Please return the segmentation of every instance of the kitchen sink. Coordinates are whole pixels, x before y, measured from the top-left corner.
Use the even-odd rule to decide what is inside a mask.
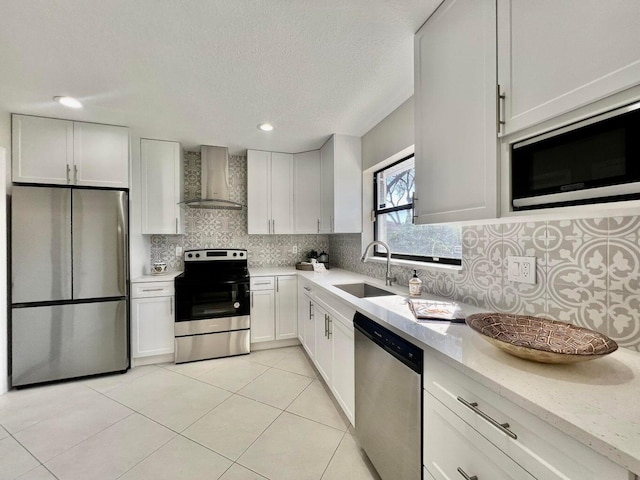
[[[385,296],[391,296],[396,294],[392,292],[364,283],[354,283],[352,284],[348,284],[334,285],[334,287],[338,288],[354,296],[359,298],[363,298]]]

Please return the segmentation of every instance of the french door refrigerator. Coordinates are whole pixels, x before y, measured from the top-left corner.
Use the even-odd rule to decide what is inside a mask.
[[[11,197],[11,386],[19,386],[96,374],[127,370],[129,364],[128,341],[128,193],[123,190],[114,190],[40,186],[23,186],[13,185]]]

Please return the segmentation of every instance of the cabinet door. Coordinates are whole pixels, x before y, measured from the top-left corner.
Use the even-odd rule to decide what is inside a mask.
[[[272,234],[290,234],[294,233],[293,228],[293,154],[271,153],[271,187],[270,191],[271,205]]]
[[[274,290],[260,290],[251,292],[251,343],[266,341],[270,341],[275,339],[275,315]]]
[[[314,308],[315,338],[316,336],[315,354],[316,366],[328,385],[332,385],[332,364],[333,358],[332,354],[331,325],[331,318],[327,312],[321,307],[316,304]]]
[[[74,122],[74,169],[73,176],[75,185],[121,188],[127,188],[129,184],[129,142],[128,129],[124,127],[87,123]]]
[[[297,278],[294,274],[287,276],[276,276],[276,340],[296,338],[298,334],[297,321]]]
[[[559,115],[640,83],[640,28],[640,2],[625,0],[579,0],[541,3],[524,0],[500,0],[498,12],[499,82],[505,94],[505,118],[504,133],[511,133]]]
[[[468,478],[499,480],[535,480],[533,477],[467,424],[428,393],[424,391],[424,422],[423,461],[425,466],[436,480],[457,480],[464,477],[458,468],[465,472]],[[455,448],[450,447],[455,444]]]
[[[267,234],[271,233],[270,201],[270,165],[271,153],[262,151],[248,150],[247,155],[247,178],[248,200],[247,206],[248,228],[248,234]]]
[[[320,152],[321,158],[321,206],[320,233],[333,233],[334,197],[334,149],[335,143],[333,135],[322,147]]]
[[[178,204],[182,199],[183,185],[182,162],[180,144],[175,142],[141,139],[141,174],[142,234],[178,234],[184,232],[182,217],[182,210]]]
[[[343,135],[334,135],[333,190],[333,233],[360,233],[362,229],[362,172],[361,149],[361,138]]]
[[[298,338],[303,346],[305,342],[305,324],[310,314],[310,307],[308,299],[304,294],[304,284],[301,282],[299,282],[298,291],[298,298],[297,302],[298,306],[297,321]]]
[[[352,424],[355,425],[355,384],[354,361],[354,335],[353,328],[349,328],[335,318],[331,325],[332,329],[333,351],[333,390],[336,399]]]
[[[132,299],[131,303],[132,341],[132,358],[174,353],[174,297],[153,297],[149,298]]]
[[[319,233],[320,227],[321,203],[320,151],[316,150],[293,155],[294,169],[294,231],[298,234],[312,234]]]
[[[311,299],[305,295],[306,301],[308,304],[308,314],[306,318],[304,329],[304,337],[305,341],[304,346],[311,359],[315,359],[316,353],[316,327],[315,323],[316,315],[315,305],[312,299]]]
[[[38,117],[19,115],[12,115],[12,178],[14,182],[23,182],[49,184],[68,184],[71,180],[71,169],[73,162],[73,122],[69,121]]]
[[[415,126],[416,138],[415,167],[416,171],[417,223],[434,223],[470,220],[496,217],[498,200],[497,189],[497,164],[496,55],[496,0],[446,0],[415,36]]]

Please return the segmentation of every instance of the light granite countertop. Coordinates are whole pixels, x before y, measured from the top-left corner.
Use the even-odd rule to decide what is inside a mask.
[[[182,271],[169,271],[163,274],[151,275],[145,275],[134,278],[130,281],[133,283],[152,282],[158,282],[173,281],[176,277],[182,273]]]
[[[335,287],[336,284],[362,281],[388,289],[383,281],[344,270],[333,269],[327,272],[293,271],[351,305],[363,314],[382,324],[421,347],[435,352],[440,359],[509,400],[633,473],[640,473],[640,353],[623,348],[605,357],[592,361],[566,365],[547,365],[524,360],[506,354],[482,339],[466,325],[445,322],[423,323],[416,322],[406,302],[408,296],[407,287],[391,287],[399,296],[378,297],[359,299]],[[461,304],[466,314],[483,311],[475,307]],[[273,275],[282,274],[279,269],[263,269]],[[423,294],[423,298],[439,299],[439,297]]]

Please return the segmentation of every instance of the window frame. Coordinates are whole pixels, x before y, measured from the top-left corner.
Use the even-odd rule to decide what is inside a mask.
[[[373,205],[372,216],[373,240],[379,240],[377,226],[378,216],[399,211],[411,210],[412,219],[415,219],[414,210],[414,201],[405,205],[380,209],[378,209],[378,174],[412,158],[415,160],[415,153],[412,153],[382,168],[378,169],[373,172]],[[453,258],[426,256],[395,253],[391,252],[391,259],[403,260],[428,264],[458,266],[462,266],[462,260]],[[373,251],[375,257],[386,258],[387,254],[386,252],[379,251],[380,245],[375,245]]]

